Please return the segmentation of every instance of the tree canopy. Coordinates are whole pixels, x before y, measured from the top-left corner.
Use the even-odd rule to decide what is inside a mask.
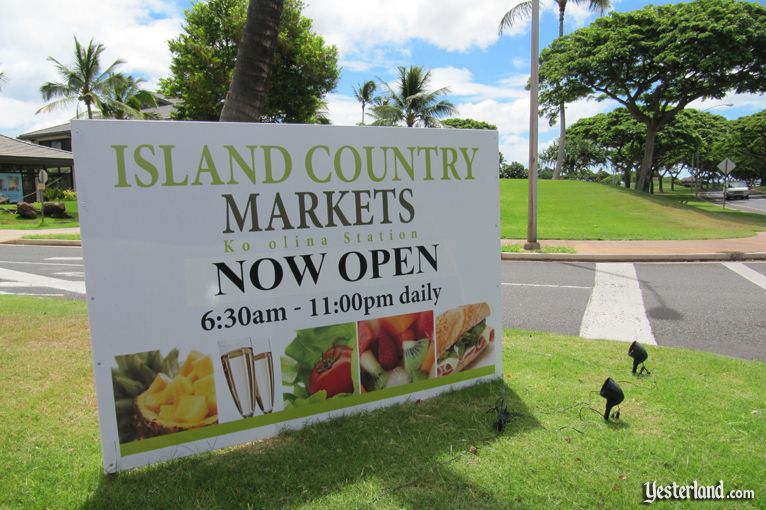
[[[739,118],[731,123],[731,131],[727,144],[730,149],[731,155],[737,165],[735,172],[740,171],[743,177],[746,172],[751,178],[757,175],[761,179],[762,183],[766,183],[766,109],[755,114]]]
[[[398,74],[395,87],[383,83],[388,92],[372,110],[372,115],[376,119],[373,125],[394,126],[403,124],[409,127],[440,127],[440,122],[438,118],[458,112],[452,103],[441,97],[449,93],[449,88],[445,87],[433,91],[428,89],[431,77],[431,70],[426,70],[421,66],[413,66],[407,67],[401,66],[397,68]]]
[[[441,121],[442,124],[447,127],[462,129],[474,129],[497,130],[496,126],[489,123],[468,118],[449,118]]]
[[[365,120],[365,108],[367,104],[372,104],[375,99],[376,83],[371,79],[356,87],[353,87],[353,92],[356,99],[361,103],[362,111],[362,119],[360,124],[363,125]]]
[[[194,4],[187,12],[182,34],[168,42],[171,54],[171,76],[159,81],[162,94],[182,99],[173,116],[180,120],[218,120],[232,79],[239,45],[247,15],[248,0],[210,0]],[[277,44],[268,85],[266,108],[262,120],[272,122],[315,122],[323,104],[323,96],[335,88],[340,72],[337,63],[337,48],[326,45],[322,37],[313,32],[311,20],[301,15],[303,4],[300,0],[285,0],[281,15]]]
[[[89,119],[94,117],[126,119],[131,118],[148,118],[142,109],[157,106],[155,95],[151,92],[145,90],[140,87],[144,80],[117,72],[116,68],[125,62],[118,59],[106,68],[102,70],[100,58],[105,48],[101,43],[95,44],[91,38],[87,46],[81,44],[75,36],[74,63],[70,67],[49,56],[48,60],[54,63],[61,82],[46,82],[40,89],[44,101],[56,99],[39,109],[37,113],[45,112],[83,102]]]
[[[766,92],[766,82],[763,78],[766,67],[766,8],[758,4],[731,0],[697,0],[693,2],[659,6],[648,6],[640,10],[621,13],[614,12],[596,20],[589,26],[557,39],[542,52],[540,70],[541,108],[550,117],[555,117],[560,104],[584,98],[611,99],[623,105],[631,116],[646,127],[646,135],[636,189],[648,191],[657,133],[692,101],[701,98],[720,98],[729,92]]]
[[[103,70],[101,66],[100,58],[105,48],[101,43],[95,44],[91,38],[87,46],[82,45],[75,36],[74,65],[68,66],[49,56],[47,59],[54,64],[61,81],[57,82],[45,82],[40,89],[41,95],[45,101],[55,100],[40,108],[37,113],[49,111],[81,102],[85,103],[88,118],[93,118],[93,107],[103,111],[107,96],[112,85],[111,81],[116,67],[125,62],[118,59]]]

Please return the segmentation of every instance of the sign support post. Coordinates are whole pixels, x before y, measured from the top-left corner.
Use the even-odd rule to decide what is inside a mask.
[[[726,209],[726,193],[729,175],[733,170],[736,166],[735,163],[728,158],[726,158],[718,164],[718,169],[724,174],[723,197],[723,208]]]
[[[46,170],[42,169],[38,172],[37,181],[37,191],[39,200],[41,204],[41,225],[44,225],[45,215],[44,209],[45,207],[44,191],[46,188],[46,184],[48,180],[48,174]]]

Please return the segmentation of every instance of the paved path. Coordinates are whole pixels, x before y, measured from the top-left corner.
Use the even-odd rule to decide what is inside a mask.
[[[541,246],[565,246],[575,248],[578,255],[621,254],[646,255],[663,254],[682,254],[727,253],[737,252],[744,253],[766,253],[766,232],[759,232],[755,236],[746,238],[698,240],[673,240],[669,241],[661,240],[610,241],[588,240],[546,240],[540,241]],[[523,244],[525,240],[503,240],[503,244]]]
[[[5,243],[20,239],[25,236],[30,235],[64,234],[80,233],[79,227],[74,227],[72,228],[40,229],[41,230],[22,230],[0,229],[0,243]]]

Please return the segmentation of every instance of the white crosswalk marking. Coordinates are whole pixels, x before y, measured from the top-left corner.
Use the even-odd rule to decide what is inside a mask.
[[[632,263],[596,263],[594,287],[581,322],[580,336],[587,338],[598,338],[631,341],[637,340],[643,343],[657,345],[646,314],[644,304],[635,268]]]
[[[742,263],[736,262],[724,262],[722,265],[758,286],[766,290],[766,276]]]
[[[521,283],[510,283],[502,282],[501,285],[506,286],[532,287],[554,288],[577,289],[590,289],[591,287],[571,285],[565,285],[543,284]]]
[[[84,272],[78,271],[67,271],[63,272],[56,272],[52,274],[59,276],[80,277],[84,277]]]
[[[29,284],[35,287],[48,287],[60,290],[81,294],[85,294],[85,281],[71,281],[23,272],[0,268],[0,279],[5,280],[10,280],[14,282],[19,282],[23,284]]]
[[[69,260],[73,261],[78,260],[83,260],[83,258],[81,257],[49,257],[44,260]]]

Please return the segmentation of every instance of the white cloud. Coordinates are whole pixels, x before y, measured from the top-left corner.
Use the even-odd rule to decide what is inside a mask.
[[[105,67],[120,57],[127,62],[118,69],[147,79],[147,88],[155,88],[159,77],[167,74],[170,62],[167,40],[176,36],[180,32],[183,15],[176,3],[160,0],[82,0],[54,3],[44,0],[4,1],[0,18],[0,66],[8,79],[0,93],[3,132],[14,135],[31,130],[40,125],[49,126],[74,116],[75,109],[34,116],[34,112],[44,104],[38,89],[45,81],[59,81],[52,63],[45,60],[50,55],[66,65],[72,64],[74,49],[73,34],[85,45],[91,38],[107,47],[100,60]],[[25,119],[20,116],[19,111],[29,112]]]
[[[687,107],[702,110],[706,110],[716,114],[726,114],[726,110],[732,110],[739,109],[757,111],[766,109],[766,95],[762,94],[730,94],[721,99],[716,99],[696,100],[689,104]],[[731,105],[733,106],[727,107],[723,105]]]
[[[341,57],[341,64],[355,70],[385,69],[393,56],[407,52],[407,44],[414,39],[420,39],[442,49],[450,51],[464,51],[474,48],[484,49],[496,42],[498,25],[503,14],[515,4],[506,0],[483,0],[480,5],[469,6],[462,0],[443,0],[437,3],[429,0],[390,1],[380,0],[369,0],[362,2],[350,2],[346,0],[323,0],[309,3],[304,11],[307,16],[313,19],[315,30],[330,43],[338,46]],[[512,36],[526,31],[526,23],[520,23],[507,33]]]
[[[354,97],[336,94],[328,94],[325,99],[327,100],[330,119],[333,125],[349,126],[353,126],[361,121],[361,104]]]
[[[449,88],[451,96],[464,97],[476,97],[486,99],[515,99],[529,94],[518,86],[519,82],[525,84],[527,80],[527,75],[516,76],[505,78],[496,85],[489,85],[476,82],[470,70],[463,68],[444,67],[433,69],[430,87],[434,89],[445,87]]]

